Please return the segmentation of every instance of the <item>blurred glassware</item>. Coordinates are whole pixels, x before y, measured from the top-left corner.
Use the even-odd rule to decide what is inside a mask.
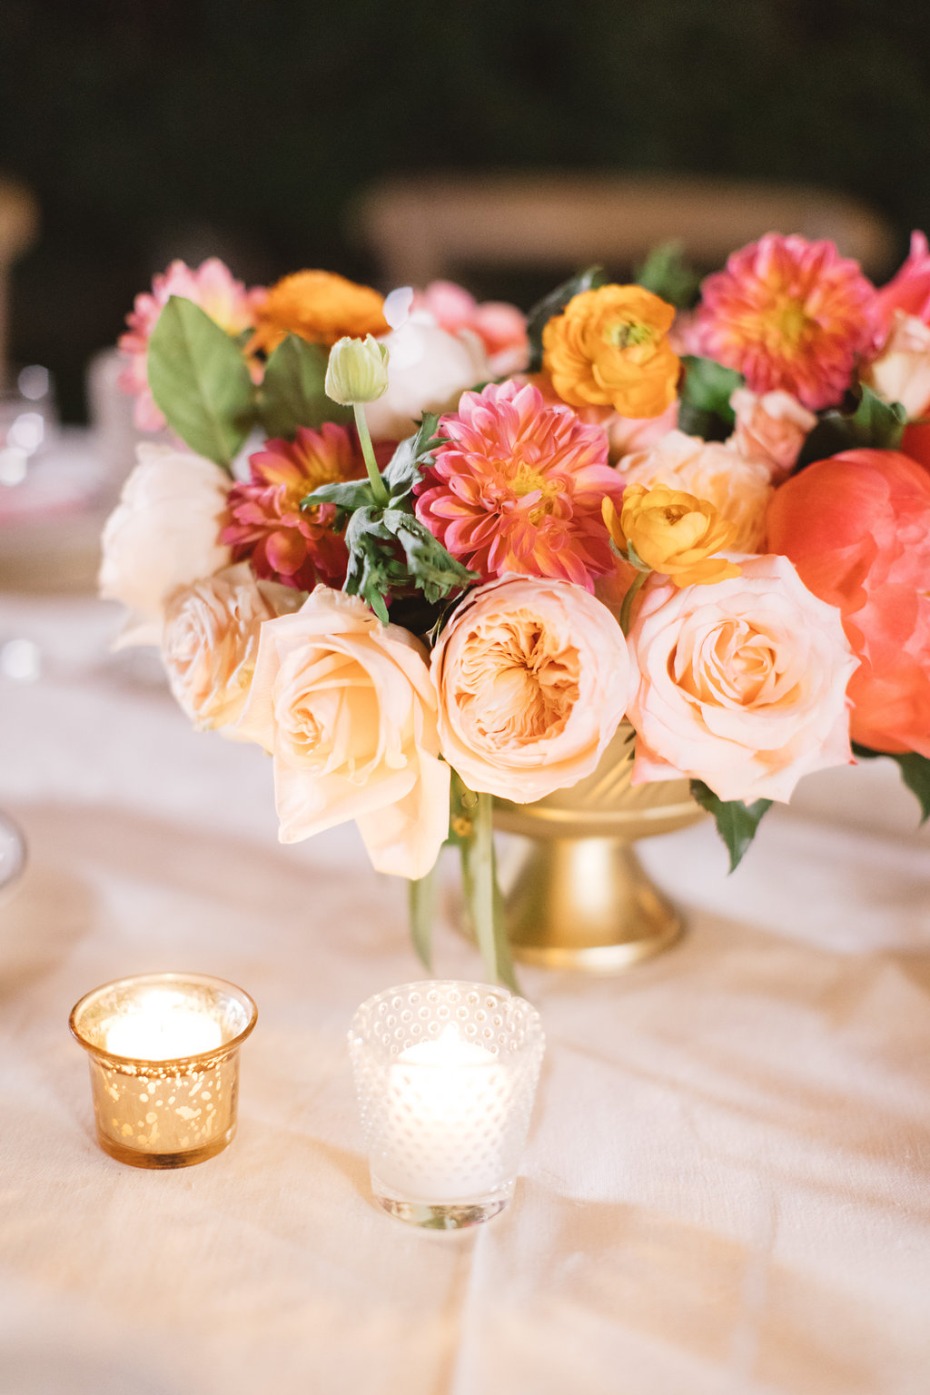
[[[0,810],[0,903],[10,895],[25,869],[26,861],[26,844],[24,836],[17,824],[4,812]]]
[[[34,364],[11,370],[6,384],[0,391],[0,486],[11,488],[24,484],[32,461],[54,438],[57,428],[57,419],[51,375],[45,367]]]

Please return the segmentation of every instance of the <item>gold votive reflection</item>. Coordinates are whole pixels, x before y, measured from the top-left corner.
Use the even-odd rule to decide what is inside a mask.
[[[167,1168],[191,1165],[215,1156],[233,1139],[236,1127],[240,1046],[256,1025],[257,1009],[252,997],[233,984],[204,975],[166,973],[131,977],[106,984],[83,996],[70,1015],[71,1032],[88,1053],[97,1133],[100,1146],[115,1159],[138,1167]]]

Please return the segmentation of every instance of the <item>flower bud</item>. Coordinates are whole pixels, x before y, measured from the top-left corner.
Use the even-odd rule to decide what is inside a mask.
[[[323,389],[333,401],[345,406],[352,406],[376,400],[384,394],[388,385],[388,349],[370,334],[363,338],[344,337],[338,340],[331,349]]]

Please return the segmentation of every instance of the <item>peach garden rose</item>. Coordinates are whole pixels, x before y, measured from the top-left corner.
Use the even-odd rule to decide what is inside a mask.
[[[263,623],[249,698],[236,734],[257,742],[272,754],[280,841],[291,844],[354,818],[375,869],[418,880],[433,866],[448,829],[450,771],[440,759],[436,704],[423,645],[410,633],[394,624],[383,625],[361,600],[319,585],[298,611]]]
[[[470,788],[521,802],[535,801],[592,773],[625,712],[632,682],[626,640],[611,612],[582,587],[566,581],[505,577],[475,589],[452,617],[433,651],[431,670],[439,701],[439,720],[443,754]]]
[[[198,729],[228,729],[238,720],[246,703],[257,654],[261,623],[298,607],[302,598],[293,588],[255,578],[247,563],[241,563],[173,593],[167,602],[162,637],[162,657],[173,696]]]
[[[788,800],[800,778],[811,771],[851,762],[846,687],[856,666],[838,610],[809,592],[786,557],[769,555],[740,559],[741,576],[711,586],[677,589],[668,584],[648,587],[629,638],[639,681],[628,714],[637,732],[634,784],[684,776],[705,782],[722,801]]]

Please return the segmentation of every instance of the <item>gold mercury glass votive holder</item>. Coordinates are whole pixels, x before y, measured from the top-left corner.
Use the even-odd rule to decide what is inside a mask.
[[[522,998],[496,986],[449,980],[416,982],[392,988],[369,999],[357,1010],[349,1031],[350,1050],[375,1199],[390,1214],[416,1226],[452,1230],[484,1221],[501,1211],[512,1197],[528,1129],[545,1042],[538,1012]]]
[[[174,1168],[202,1162],[221,1152],[235,1136],[239,1074],[239,1049],[257,1022],[257,1006],[247,992],[224,980],[204,975],[164,973],[131,977],[104,984],[81,998],[71,1012],[69,1026],[78,1043],[88,1052],[97,1135],[102,1149],[121,1162],[144,1168]]]

